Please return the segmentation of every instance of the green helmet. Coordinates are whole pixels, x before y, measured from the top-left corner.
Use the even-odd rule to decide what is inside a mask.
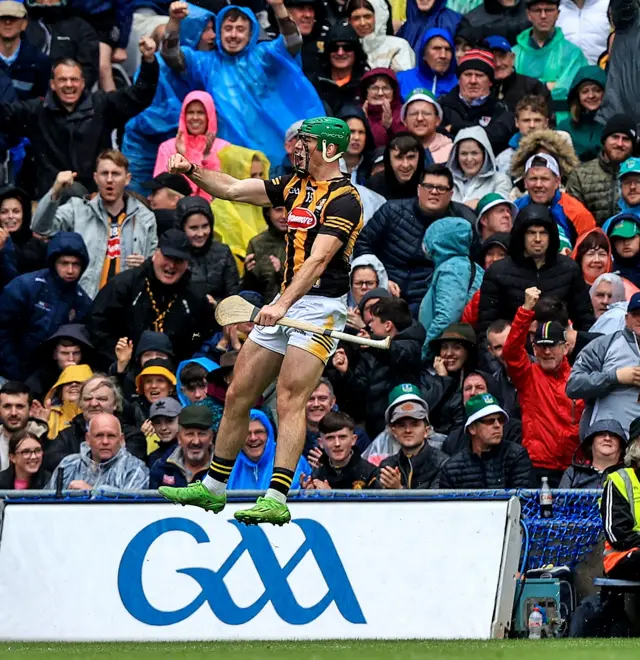
[[[318,142],[322,144],[322,151],[325,161],[332,162],[340,158],[347,148],[350,140],[351,133],[347,123],[340,119],[326,116],[304,120],[299,130],[299,134],[308,134],[318,139]],[[326,149],[329,144],[335,144],[338,149],[338,153],[334,156],[330,158],[326,156]]]

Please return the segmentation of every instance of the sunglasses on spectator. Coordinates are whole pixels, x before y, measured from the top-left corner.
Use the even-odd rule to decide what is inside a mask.
[[[452,189],[451,187],[442,185],[438,185],[426,183],[421,183],[420,186],[428,192],[435,192],[438,194],[444,194]]]
[[[489,416],[476,420],[480,423],[487,426],[493,426],[497,424],[501,426],[504,425],[504,418],[501,416]]]
[[[355,44],[349,43],[335,43],[329,45],[327,49],[327,53],[333,53],[337,52],[342,49],[345,53],[354,52],[356,47]]]

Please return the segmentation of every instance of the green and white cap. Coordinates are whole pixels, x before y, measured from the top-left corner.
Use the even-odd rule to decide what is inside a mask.
[[[406,114],[409,105],[416,101],[424,101],[433,105],[441,121],[443,117],[443,111],[432,92],[426,89],[418,88],[412,91],[401,109],[401,119],[404,124],[405,120]]]
[[[489,393],[475,395],[470,398],[465,405],[465,412],[467,415],[467,420],[465,424],[465,429],[469,427],[474,422],[484,417],[494,414],[503,414],[506,422],[510,418],[505,411],[500,407],[496,398]]]
[[[514,220],[519,208],[512,201],[497,193],[488,193],[479,200],[477,208],[476,229],[479,229],[479,222],[483,214],[493,208],[502,204],[508,205],[511,211],[512,217]]]
[[[412,417],[418,419],[424,419],[428,420],[428,414],[429,410],[428,405],[422,396],[420,389],[415,385],[406,383],[399,385],[392,390],[389,395],[389,404],[385,412],[385,419],[387,423],[392,423],[403,417]]]

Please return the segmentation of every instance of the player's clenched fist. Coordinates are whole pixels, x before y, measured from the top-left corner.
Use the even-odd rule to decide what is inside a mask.
[[[183,174],[189,171],[191,167],[191,163],[183,156],[177,153],[169,157],[167,169],[169,173],[174,174]]]

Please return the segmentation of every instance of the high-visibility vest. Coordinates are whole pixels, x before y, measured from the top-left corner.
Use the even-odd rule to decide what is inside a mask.
[[[614,487],[616,488],[629,504],[632,510],[634,521],[633,532],[640,532],[640,484],[634,468],[622,468],[608,475],[607,480],[612,482]],[[608,573],[619,560],[628,555],[629,550],[621,551],[615,550],[607,541],[604,551],[604,562],[605,572]]]

